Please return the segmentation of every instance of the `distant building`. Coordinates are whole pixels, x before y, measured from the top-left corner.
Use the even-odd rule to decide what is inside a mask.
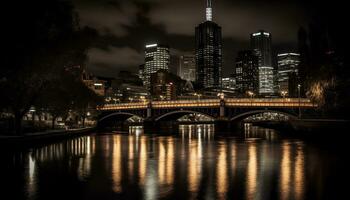
[[[160,70],[151,75],[151,94],[154,100],[175,100],[177,95],[176,94],[176,90],[177,90],[175,81],[173,80],[172,79],[171,74],[164,70]]]
[[[278,54],[277,58],[278,62],[278,78],[279,92],[285,91],[289,93],[288,94],[292,95],[293,91],[292,91],[295,86],[289,84],[294,84],[291,82],[295,82],[294,80],[297,77],[293,77],[293,81],[289,79],[292,77],[290,76],[298,76],[298,66],[300,62],[300,54],[294,53],[284,53],[282,54]],[[296,84],[298,83],[293,83]]]
[[[124,83],[120,83],[120,82],[116,80],[112,82],[112,87],[107,90],[106,95],[105,101],[108,103],[132,102],[141,102],[147,100],[147,99],[149,95],[148,91],[142,86],[140,86],[132,84]]]
[[[212,8],[211,1],[209,0],[207,1],[206,16],[206,21],[198,25],[195,29],[195,43],[196,65],[196,79],[197,85],[201,88],[219,88],[223,85],[221,84],[222,70],[222,38],[221,27],[212,21]]]
[[[235,78],[231,77],[226,77],[222,78],[222,88],[225,89],[231,90],[235,90],[235,85],[236,83]]]
[[[143,65],[139,65],[138,75],[141,80],[142,80],[143,85],[145,85],[145,80],[146,82],[145,77],[145,64],[141,64]]]
[[[196,68],[195,55],[181,55],[179,61],[178,76],[185,80],[194,82],[196,79]]]
[[[238,55],[236,59],[235,73],[236,87],[237,92],[244,95],[245,94],[249,91],[253,92],[257,95],[259,92],[259,75],[258,58],[252,51],[248,50],[244,51],[242,51],[238,52]]]
[[[274,82],[273,84],[274,78],[273,79],[274,73],[273,74],[272,56],[272,49],[271,34],[262,30],[259,31],[251,34],[251,48],[256,56],[258,56],[259,76],[259,94],[267,96],[275,94],[274,93]]]
[[[168,71],[169,70],[170,56],[169,51],[169,47],[165,45],[153,44],[149,44],[151,45],[146,45],[145,50],[145,54],[144,81],[144,85],[148,88],[150,88],[150,84],[151,74],[155,73],[159,70],[164,70]]]
[[[90,73],[84,70],[82,74],[82,80],[85,85],[90,89],[96,93],[97,95],[101,96],[105,96],[106,86],[106,81],[102,80],[100,80],[96,77],[94,76]]]

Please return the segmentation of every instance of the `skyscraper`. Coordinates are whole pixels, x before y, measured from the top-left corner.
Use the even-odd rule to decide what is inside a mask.
[[[259,78],[258,57],[251,51],[249,50],[245,50],[247,51],[242,51],[238,52],[238,55],[236,59],[235,75],[236,81],[236,88],[238,92],[239,93],[244,95],[245,94],[249,91],[255,93],[253,94],[257,94],[259,91]]]
[[[178,74],[178,76],[185,80],[190,81],[195,81],[196,77],[196,71],[195,56],[190,54],[188,55],[186,55],[180,56]]]
[[[207,0],[206,17],[206,21],[200,24],[195,28],[196,66],[196,79],[198,86],[202,88],[221,87],[222,83],[222,79],[221,78],[222,74],[221,70],[222,66],[222,42],[221,27],[212,21],[212,9],[211,0]]]
[[[144,85],[148,88],[150,88],[150,82],[151,74],[155,73],[159,70],[162,69],[168,71],[169,67],[170,60],[169,47],[165,45],[153,44],[149,44],[151,45],[146,45],[145,52],[145,58],[144,79]]]
[[[294,74],[298,75],[298,66],[300,62],[300,54],[294,53],[285,53],[281,54],[278,54],[277,58],[278,62],[278,78],[279,92],[285,91],[289,94],[291,94],[290,87],[291,87],[290,82],[290,76],[293,76]]]
[[[273,74],[272,58],[271,41],[271,34],[262,30],[259,31],[251,34],[251,48],[256,56],[258,56],[259,76],[259,94],[262,95],[271,95],[274,93]]]

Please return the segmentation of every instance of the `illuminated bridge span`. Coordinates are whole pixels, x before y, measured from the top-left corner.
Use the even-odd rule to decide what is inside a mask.
[[[256,107],[279,108],[299,108],[299,106],[303,108],[314,108],[318,106],[313,103],[308,99],[302,98],[300,100],[296,98],[279,98],[269,99],[263,98],[259,99],[255,98],[254,99],[244,98],[232,98],[223,100],[217,99],[212,99],[190,100],[162,101],[153,101],[150,103],[145,102],[129,103],[111,104],[107,104],[97,109],[102,110],[100,111],[116,110],[114,111],[123,110],[146,109],[150,106],[155,109],[180,108],[211,108],[220,107],[220,103],[223,101],[225,107]]]
[[[172,122],[186,115],[193,114],[200,114],[210,118],[216,122],[219,121],[238,122],[245,118],[259,113],[272,112],[284,114],[291,119],[297,119],[301,112],[302,111],[314,110],[318,106],[308,99],[302,98],[236,98],[226,98],[224,99],[209,99],[187,100],[165,101],[156,101],[132,103],[108,104],[97,108],[101,113],[98,123],[99,127],[110,126],[114,123],[118,122],[119,123],[133,118],[137,118],[142,122],[144,126],[147,124],[154,124],[151,126],[158,126],[167,122]]]

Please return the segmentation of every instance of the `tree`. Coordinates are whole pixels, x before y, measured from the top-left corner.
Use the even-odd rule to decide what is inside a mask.
[[[348,103],[350,101],[350,97],[348,93],[350,86],[350,78],[349,58],[346,56],[347,48],[344,38],[347,38],[347,32],[343,30],[343,26],[344,12],[339,12],[343,7],[337,4],[335,7],[330,7],[326,4],[320,3],[319,9],[315,14],[307,30],[301,29],[299,33],[299,49],[301,54],[300,73],[300,79],[304,81],[302,85],[304,86],[306,94],[320,105],[321,111],[328,117],[334,117],[349,118],[350,107]]]
[[[73,7],[69,1],[61,0],[35,0],[33,1],[11,1],[9,6],[7,4],[5,9],[16,10],[11,17],[10,23],[5,24],[6,29],[4,31],[5,35],[3,43],[7,53],[5,57],[3,68],[0,74],[0,91],[3,95],[1,102],[4,108],[14,116],[16,134],[21,134],[21,125],[23,116],[28,112],[30,108],[38,99],[50,84],[50,83],[61,78],[57,75],[66,67],[75,66],[82,66],[86,58],[86,53],[87,49],[91,43],[91,38],[95,35],[94,31],[88,28],[80,29],[78,19]]]

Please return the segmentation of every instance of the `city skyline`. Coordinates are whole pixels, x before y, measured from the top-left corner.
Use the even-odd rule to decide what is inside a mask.
[[[136,1],[124,2],[102,1],[98,3],[86,2],[75,0],[74,3],[80,15],[82,25],[87,25],[97,29],[100,36],[95,45],[88,53],[90,59],[86,66],[93,72],[101,75],[110,74],[117,74],[119,70],[128,70],[136,72],[143,59],[143,46],[148,43],[167,43],[171,48],[171,54],[177,56],[183,55],[194,50],[194,27],[203,21],[206,1],[202,0],[193,2],[175,1],[170,1],[166,3],[155,1]],[[213,7],[214,11],[213,16],[214,21],[222,26],[223,36],[223,77],[233,73],[234,62],[238,51],[249,47],[249,35],[262,28],[274,35],[273,56],[282,51],[297,51],[297,33],[300,26],[307,26],[307,17],[305,6],[296,1],[287,1],[283,3],[272,2],[267,5],[256,6],[257,2],[248,3],[240,2],[234,3],[222,0],[214,2]],[[288,15],[281,10],[290,9]],[[271,10],[279,10],[272,15]],[[177,10],[179,12],[171,12],[172,8]],[[277,67],[276,58],[272,59]],[[92,10],[93,6],[99,8]],[[256,9],[261,7],[265,9]]]
[[[339,138],[349,131],[350,117],[350,71],[344,26],[347,18],[346,6],[336,1],[270,0],[97,0],[51,0],[17,1],[5,2],[4,9],[14,11],[7,14],[4,26],[4,63],[0,71],[0,144],[4,164],[0,168],[4,191],[1,199],[31,200],[80,199],[84,200],[147,199],[342,199],[348,195],[345,183],[349,173],[345,150],[349,141]]]

